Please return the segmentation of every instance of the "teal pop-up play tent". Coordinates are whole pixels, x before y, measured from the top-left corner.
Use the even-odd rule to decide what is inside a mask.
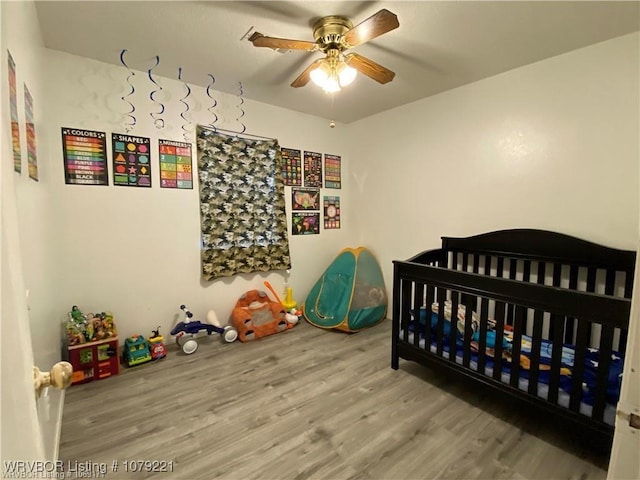
[[[382,272],[378,263],[374,256],[365,247],[359,247],[355,249],[345,248],[329,266],[311,290],[303,305],[304,318],[312,324],[318,327],[353,332],[371,326],[385,318],[387,307],[387,297]]]

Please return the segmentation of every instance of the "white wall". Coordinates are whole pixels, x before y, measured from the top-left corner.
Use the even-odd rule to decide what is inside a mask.
[[[149,95],[155,87],[145,71],[156,63],[153,58],[130,78],[136,91],[128,98],[135,107],[136,124],[130,134],[152,138],[152,188],[65,185],[60,127],[76,127],[106,132],[110,153],[110,133],[126,133],[124,113],[131,110],[121,97],[129,93],[128,69],[54,51],[47,51],[45,66],[47,73],[47,121],[54,132],[45,148],[48,166],[52,172],[52,192],[55,208],[53,238],[57,274],[54,322],[62,322],[71,306],[77,304],[84,312],[110,310],[114,313],[121,338],[136,333],[147,335],[159,324],[166,335],[177,319],[180,305],[184,303],[200,318],[210,309],[215,309],[221,321],[226,321],[238,297],[250,288],[264,289],[263,282],[267,278],[278,291],[282,291],[284,272],[242,275],[206,282],[201,280],[199,199],[197,181],[193,190],[160,189],[158,177],[157,138],[184,141],[182,126],[186,124],[180,116],[186,107],[179,101],[187,94],[184,84],[176,79],[154,78],[164,89],[153,97],[165,104],[165,129],[155,128],[149,112],[160,112],[159,106],[150,101]],[[331,130],[326,120],[244,99],[242,120],[248,133],[277,138],[283,147],[343,155],[343,186],[341,190],[322,189],[323,195],[341,195],[343,229],[323,231],[316,236],[290,236],[292,266],[289,284],[294,288],[294,298],[301,301],[331,260],[356,237],[351,206],[350,160],[346,154],[346,134],[342,124]],[[203,88],[191,86],[193,92],[186,100],[190,107],[186,115],[193,124],[187,126],[190,141],[194,140],[193,123],[211,123],[214,117],[207,110],[213,104]],[[239,130],[240,97],[214,92],[218,127]],[[288,211],[290,211],[290,187],[286,187]],[[113,52],[116,60],[121,52]]]
[[[351,126],[349,132],[358,148],[351,154],[354,180],[354,209],[360,217],[362,239],[372,243],[383,267],[388,289],[392,281],[392,260],[406,258],[425,249],[440,247],[440,236],[461,236],[508,228],[538,228],[558,231],[615,247],[635,249],[638,229],[639,90],[639,34],[635,33],[524,67],[362,120]]]
[[[0,448],[2,460],[33,460],[47,458],[39,424],[33,387],[33,364],[45,370],[59,357],[57,326],[48,315],[51,297],[50,280],[52,255],[47,242],[51,237],[47,223],[48,209],[46,171],[40,183],[28,179],[23,85],[26,83],[34,100],[36,139],[37,146],[43,145],[41,62],[42,43],[33,2],[0,2],[1,58],[2,105],[1,126],[2,164],[0,168],[2,217],[1,222],[2,241],[1,262],[1,382],[1,433]],[[23,174],[14,174],[9,102],[7,50],[11,53],[16,64],[17,100]],[[25,287],[31,290],[31,312],[27,311]],[[32,351],[30,332],[39,332],[34,337],[35,355]]]

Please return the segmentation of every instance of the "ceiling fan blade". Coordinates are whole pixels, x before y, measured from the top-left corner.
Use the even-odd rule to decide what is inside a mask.
[[[313,51],[318,49],[318,45],[315,42],[268,37],[258,32],[255,32],[247,39],[252,42],[255,47],[266,47],[276,49],[305,50]]]
[[[394,72],[386,68],[367,58],[355,53],[351,53],[344,56],[345,63],[358,71],[382,84],[392,81],[395,76]]]
[[[291,84],[292,87],[296,88],[304,86],[310,81],[310,74],[312,70],[313,70],[322,63],[323,59],[318,59],[309,65]]]
[[[376,13],[351,29],[344,36],[344,40],[349,48],[362,44],[392,30],[400,26],[396,15],[386,9],[382,9]]]

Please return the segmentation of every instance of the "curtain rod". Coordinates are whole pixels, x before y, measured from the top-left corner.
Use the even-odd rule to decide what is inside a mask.
[[[212,127],[200,125],[200,127],[208,130],[215,133],[220,132],[231,134],[234,136],[244,136],[262,139],[269,140],[278,140],[270,137],[263,136],[242,132],[240,132],[224,129],[217,127]]]

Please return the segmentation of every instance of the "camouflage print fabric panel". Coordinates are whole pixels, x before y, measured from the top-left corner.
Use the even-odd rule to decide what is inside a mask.
[[[227,135],[199,126],[197,130],[197,144],[199,175],[202,245],[202,277],[207,280],[243,273],[291,269],[287,230],[284,192],[284,183],[280,174],[282,158],[277,140],[256,140]]]

